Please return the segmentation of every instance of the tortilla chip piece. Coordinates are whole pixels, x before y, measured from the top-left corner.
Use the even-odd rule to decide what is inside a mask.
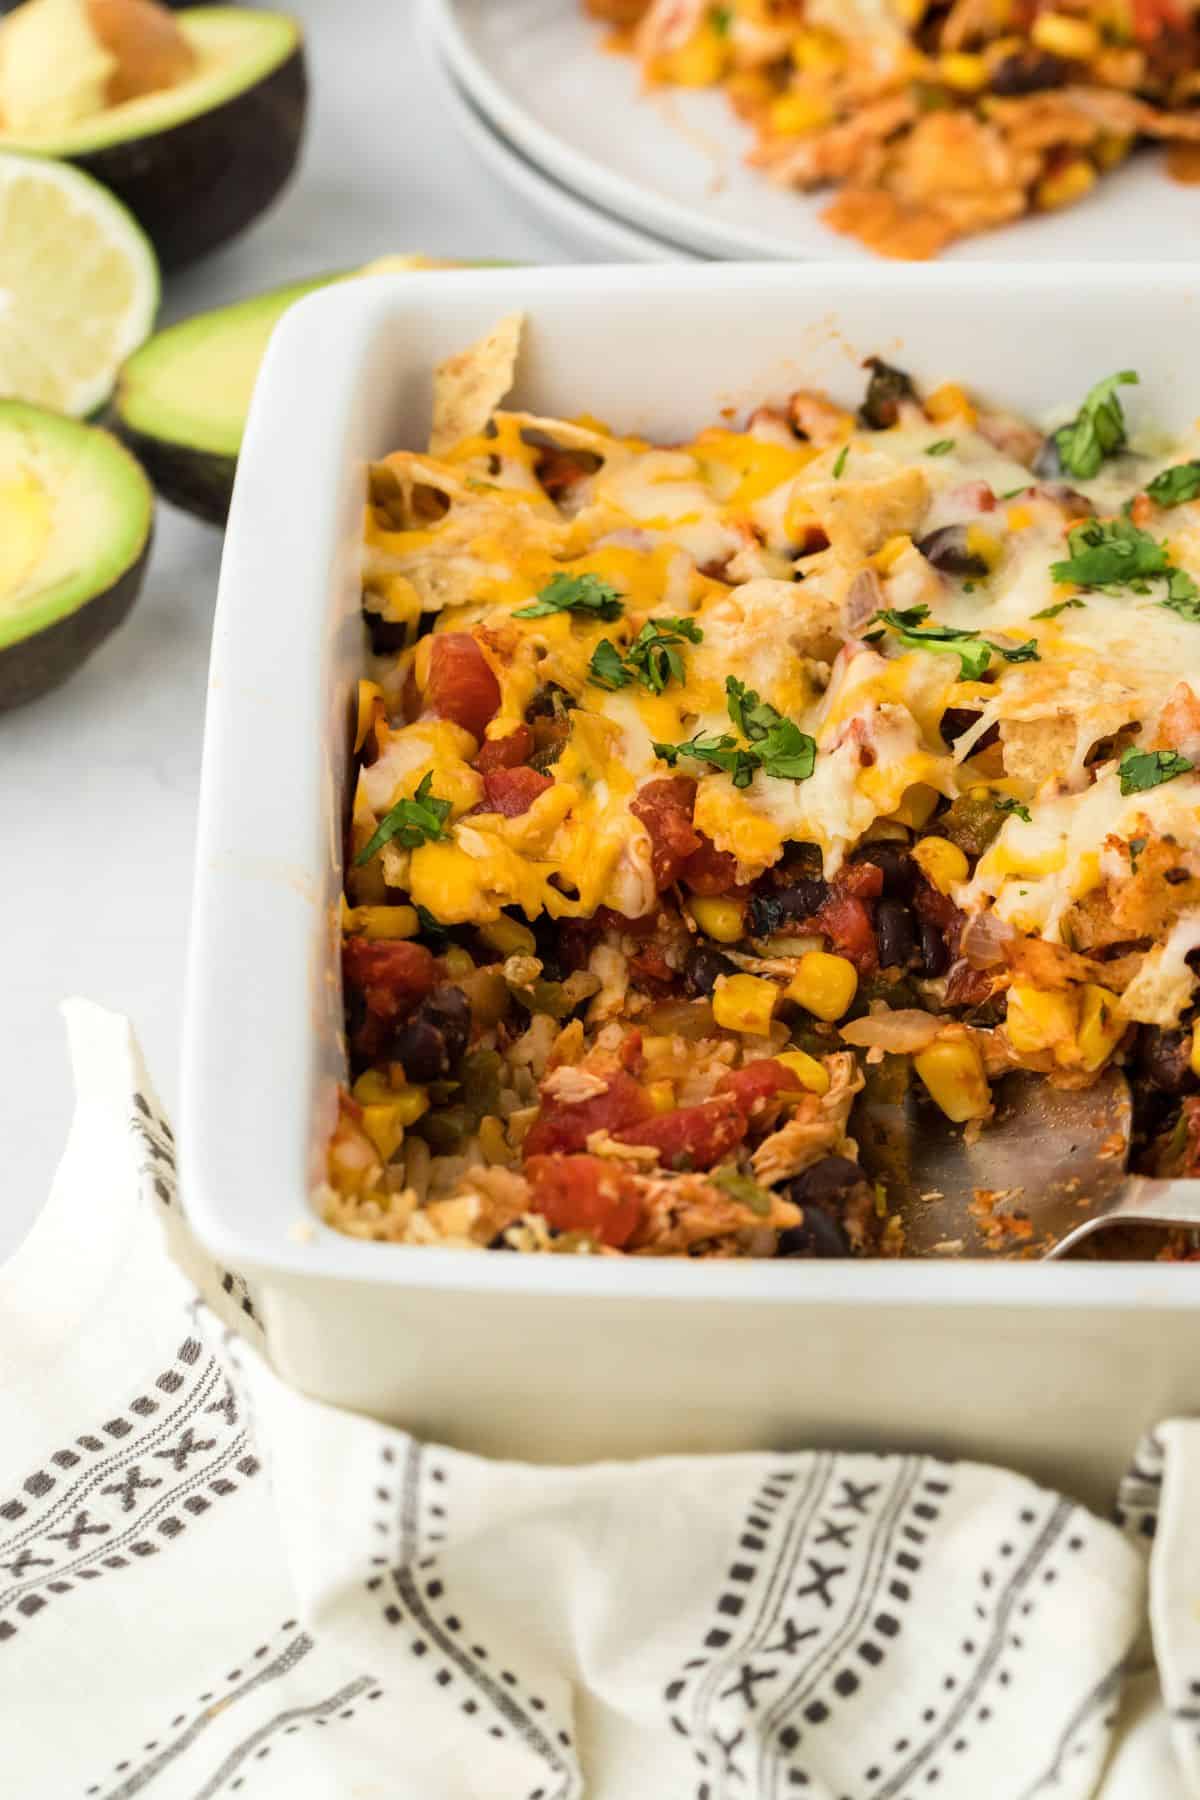
[[[432,456],[444,455],[463,439],[481,433],[512,385],[525,315],[516,312],[502,319],[490,332],[467,349],[449,358],[437,367],[434,374],[433,420],[429,448]]]

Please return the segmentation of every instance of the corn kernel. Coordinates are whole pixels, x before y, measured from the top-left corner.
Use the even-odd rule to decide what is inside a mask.
[[[1066,59],[1084,61],[1094,56],[1100,48],[1100,37],[1096,27],[1087,21],[1071,18],[1061,14],[1044,13],[1034,21],[1031,31],[1031,39],[1038,48]]]
[[[888,538],[871,559],[874,569],[883,574],[889,573],[906,551],[912,547],[912,538],[904,533]]]
[[[659,59],[654,72],[675,85],[687,87],[705,87],[719,82],[727,66],[728,54],[726,43],[716,30],[706,25],[685,45]]]
[[[359,1076],[354,1083],[351,1091],[354,1099],[361,1105],[365,1106],[373,1104],[390,1103],[394,1098],[393,1090],[386,1074],[377,1069],[368,1069]]]
[[[952,88],[963,93],[974,93],[983,88],[988,81],[988,67],[982,55],[960,52],[944,54],[938,58],[938,69],[942,79]]]
[[[1074,1043],[1078,1017],[1076,997],[1068,992],[1039,989],[1028,984],[1018,983],[1009,988],[1004,1032],[1009,1044],[1020,1055],[1048,1050],[1059,1056],[1069,1056]]]
[[[773,981],[748,975],[718,976],[712,995],[713,1014],[717,1024],[723,1028],[754,1035],[766,1035],[777,1004],[779,991]]]
[[[487,1115],[480,1122],[477,1133],[481,1154],[488,1165],[506,1164],[511,1158],[504,1132],[503,1122],[497,1116]]]
[[[946,1116],[955,1123],[986,1116],[991,1109],[990,1091],[979,1054],[968,1038],[939,1040],[914,1056],[913,1062],[916,1072],[932,1098]]]
[[[820,77],[839,74],[847,64],[847,50],[843,41],[832,31],[818,27],[801,31],[791,42],[791,55],[794,65],[804,73]]]
[[[506,958],[512,955],[535,955],[537,946],[535,936],[528,926],[503,913],[500,917],[479,927],[479,937],[490,947]]]
[[[759,70],[739,70],[729,76],[724,85],[724,91],[736,109],[743,112],[755,110],[769,102],[775,94],[774,85],[769,76]]]
[[[782,135],[799,135],[818,130],[828,124],[832,117],[832,107],[826,97],[799,93],[789,93],[779,97],[769,108],[768,117],[771,130]]]
[[[1127,158],[1133,148],[1134,140],[1132,135],[1102,134],[1093,147],[1093,155],[1101,170],[1109,170],[1117,166]]]
[[[1009,507],[1006,516],[1007,524],[1010,531],[1016,532],[1028,529],[1033,523],[1033,511],[1027,506],[1022,504]]]
[[[388,1162],[399,1147],[404,1138],[404,1124],[397,1107],[387,1104],[371,1104],[363,1107],[361,1119],[362,1128],[384,1163]]]
[[[978,525],[973,524],[967,527],[966,538],[966,549],[968,554],[982,560],[991,571],[999,564],[1003,554],[1003,547],[1001,542],[995,535]]]
[[[1043,210],[1055,210],[1075,203],[1084,197],[1096,183],[1097,175],[1094,167],[1085,157],[1075,157],[1039,181],[1035,189],[1036,204]]]
[[[928,879],[942,894],[950,894],[953,888],[967,879],[969,872],[968,860],[961,848],[942,836],[928,836],[918,841],[913,847],[912,856]]]
[[[857,992],[858,978],[854,965],[847,959],[827,952],[814,950],[805,953],[800,959],[795,973],[787,991],[787,997],[823,1021],[833,1022],[845,1015]]]
[[[958,383],[948,382],[942,384],[926,397],[923,404],[926,415],[932,422],[941,423],[960,418],[966,424],[973,425],[976,418],[976,411],[965,390]]]
[[[776,1059],[794,1075],[805,1090],[820,1095],[827,1093],[830,1086],[830,1078],[827,1070],[819,1060],[799,1050],[782,1053]]]
[[[650,1082],[645,1090],[655,1114],[662,1114],[672,1111],[676,1105],[674,1085],[670,1079],[662,1079]]]
[[[452,978],[457,978],[468,975],[473,972],[475,965],[469,953],[460,945],[449,945],[442,956],[446,974]]]
[[[345,908],[343,912],[343,927],[347,933],[360,935],[370,941],[408,939],[418,934],[420,923],[415,908],[407,905],[366,905],[359,907]]]
[[[695,896],[690,903],[690,909],[697,926],[708,937],[718,942],[729,944],[739,941],[745,934],[743,905],[736,900],[723,897],[707,897]]]
[[[1120,1042],[1128,1022],[1119,1016],[1119,1003],[1116,995],[1099,985],[1087,984],[1083,989],[1077,1038],[1080,1064],[1085,1071],[1091,1072],[1099,1069]]]
[[[1192,1073],[1200,1077],[1200,1029],[1193,1029],[1189,1060]]]

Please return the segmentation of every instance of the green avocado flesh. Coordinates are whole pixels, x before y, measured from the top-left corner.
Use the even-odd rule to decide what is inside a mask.
[[[300,48],[300,30],[295,21],[285,15],[230,7],[194,7],[181,12],[177,22],[197,54],[195,72],[172,88],[123,102],[72,125],[43,134],[0,132],[0,148],[25,150],[68,160],[117,144],[157,134],[222,105],[265,79]]]
[[[113,592],[143,559],[151,533],[153,498],[149,484],[133,457],[107,432],[18,401],[0,400],[0,706],[18,678],[17,660],[29,647],[29,643]],[[79,646],[78,632],[63,650],[68,659]],[[90,641],[74,661],[93,646]],[[63,666],[56,678],[71,671]]]

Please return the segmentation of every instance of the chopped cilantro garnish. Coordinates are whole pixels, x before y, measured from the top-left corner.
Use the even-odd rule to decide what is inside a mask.
[[[817,751],[816,741],[791,721],[781,718],[758,743],[757,750],[764,773],[773,777],[798,781],[806,780],[813,774]]]
[[[733,675],[726,679],[726,697],[730,719],[753,747],[742,748],[730,733],[701,735],[677,746],[654,742],[655,754],[674,767],[680,754],[709,763],[730,774],[734,787],[747,787],[759,769],[771,777],[801,781],[813,774],[817,752],[816,741]]]
[[[1146,751],[1129,748],[1123,753],[1118,766],[1121,794],[1125,796],[1149,790],[1192,771],[1194,766],[1189,759],[1175,752],[1166,750]]]
[[[1031,484],[1027,482],[1007,491],[999,496],[1002,501],[1006,501],[1014,498],[1021,494],[1029,491]]]
[[[446,937],[448,928],[437,919],[434,914],[422,905],[417,904],[415,908],[422,931],[427,934]]]
[[[589,678],[598,685],[613,690],[625,687],[632,679],[630,672],[625,668],[620,652],[610,640],[602,639],[594,651],[589,663]]]
[[[905,609],[887,609],[877,612],[871,622],[878,621],[893,633],[905,648],[938,652],[951,651],[959,655],[962,680],[980,680],[987,669],[993,653],[1001,655],[1008,662],[1022,662],[1040,660],[1036,639],[1030,639],[1019,645],[1011,646],[980,638],[978,630],[924,623],[929,617],[929,607],[921,604]],[[875,641],[880,634],[868,634],[868,641]]]
[[[1027,806],[1013,798],[1005,796],[994,797],[994,808],[998,812],[1015,816],[1024,822],[1031,823],[1031,815]]]
[[[1149,483],[1145,491],[1151,500],[1161,507],[1171,507],[1200,497],[1200,461],[1190,461],[1164,470]]]
[[[412,797],[401,799],[386,813],[368,842],[355,858],[356,867],[365,864],[387,843],[397,839],[404,848],[413,849],[426,842],[445,838],[444,822],[452,810],[451,802],[437,798],[431,794],[432,773],[426,773]]]
[[[776,708],[761,700],[757,692],[749,688],[733,675],[726,677],[725,690],[729,715],[733,723],[747,740],[752,741],[765,737],[770,728],[782,718]]]
[[[589,670],[590,678],[599,685],[614,689],[624,687],[634,678],[653,693],[662,693],[671,679],[683,684],[687,676],[678,645],[684,641],[700,643],[704,633],[692,619],[665,617],[646,621],[623,657],[617,647],[608,639],[602,639],[592,656]]]
[[[572,575],[560,571],[541,589],[535,601],[516,610],[512,616],[519,618],[536,618],[564,611],[586,613],[610,622],[623,613],[623,600],[618,591],[592,573]]]
[[[1167,578],[1167,598],[1160,603],[1192,623],[1200,623],[1200,587],[1186,571],[1174,569]]]
[[[733,10],[730,5],[713,5],[709,12],[709,18],[712,29],[720,37],[728,36],[733,20]]]
[[[1070,597],[1040,610],[1031,616],[1035,619],[1052,619],[1058,616],[1064,611],[1070,609],[1083,609],[1087,603],[1078,597]]]
[[[848,457],[850,445],[846,443],[841,449],[833,465],[832,473],[833,479],[839,479],[843,473]]]
[[[760,1216],[768,1216],[772,1209],[772,1195],[751,1178],[741,1173],[733,1165],[726,1165],[711,1172],[708,1178],[711,1183],[719,1187],[732,1198],[743,1203]]]
[[[738,747],[734,736],[727,734],[699,734],[691,740],[675,745],[653,741],[652,746],[656,755],[673,768],[681,755],[708,763],[729,774],[735,788],[748,787],[761,762],[757,753]]]
[[[956,448],[956,441],[952,439],[941,439],[925,447],[925,455],[936,457],[948,454]]]
[[[1126,444],[1125,419],[1116,389],[1122,385],[1136,385],[1139,379],[1135,372],[1126,370],[1113,375],[1096,384],[1086,396],[1075,419],[1054,433],[1054,441],[1063,469],[1078,478],[1088,479],[1097,475],[1104,461]]]
[[[1163,546],[1149,534],[1125,519],[1087,520],[1073,527],[1068,534],[1070,557],[1052,564],[1050,573],[1055,581],[1070,582],[1089,588],[1126,585],[1135,580],[1168,574],[1171,566]]]

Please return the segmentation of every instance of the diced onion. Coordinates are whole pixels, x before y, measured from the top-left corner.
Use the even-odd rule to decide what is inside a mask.
[[[915,1054],[932,1043],[944,1026],[945,1021],[919,1009],[882,1009],[840,1026],[842,1039],[858,1047],[877,1048],[893,1054]]]

